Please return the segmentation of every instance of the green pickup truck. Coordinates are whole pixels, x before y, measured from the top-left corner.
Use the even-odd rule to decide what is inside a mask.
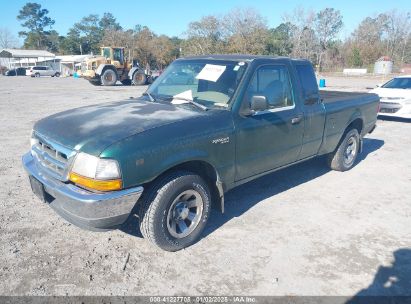
[[[191,245],[199,239],[208,220],[212,206],[224,211],[224,193],[235,187],[274,171],[320,155],[326,155],[329,167],[342,172],[353,167],[361,150],[363,137],[375,128],[380,97],[369,93],[319,92],[313,67],[308,61],[279,57],[233,55],[212,55],[175,60],[141,97],[84,107],[55,114],[39,121],[33,127],[30,152],[24,155],[22,160],[29,177],[32,191],[64,218],[80,227],[93,230],[105,230],[119,228],[132,213],[138,216],[142,235],[164,250],[175,251]]]

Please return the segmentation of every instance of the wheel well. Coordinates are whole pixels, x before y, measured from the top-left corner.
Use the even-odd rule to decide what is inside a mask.
[[[104,66],[101,72],[100,76],[102,76],[105,71],[109,69],[114,71],[117,76],[118,79],[119,76],[117,70],[115,67],[116,66],[110,65],[106,65],[108,66]]]
[[[360,135],[363,129],[363,123],[362,119],[358,118],[354,120],[347,126],[345,133],[346,132],[352,129],[357,129],[357,130]]]
[[[147,187],[163,176],[172,172],[182,170],[191,172],[196,174],[202,177],[209,187],[210,192],[211,196],[212,206],[215,208],[220,208],[221,204],[221,194],[217,186],[218,174],[214,167],[210,164],[204,161],[196,160],[198,161],[189,161],[175,166],[167,170],[160,175],[152,181],[148,183]]]
[[[337,150],[341,143],[344,139],[346,134],[352,129],[356,129],[361,137],[361,133],[363,128],[363,122],[361,118],[356,118],[348,125],[342,134],[342,135],[337,145],[333,151],[330,153],[334,153]]]

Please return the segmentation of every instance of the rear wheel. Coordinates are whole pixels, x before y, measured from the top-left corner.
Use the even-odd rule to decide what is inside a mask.
[[[346,171],[352,168],[354,165],[358,155],[360,142],[360,137],[357,129],[352,129],[345,133],[345,136],[335,151],[328,156],[328,164],[331,169],[338,171]]]
[[[133,74],[132,80],[132,84],[136,86],[138,86],[146,84],[147,78],[145,74],[141,72],[137,71]]]
[[[113,86],[116,84],[117,80],[117,74],[114,70],[110,69],[106,69],[101,76],[101,81],[102,85],[107,86]]]
[[[196,242],[200,237],[210,215],[211,196],[207,185],[201,177],[193,173],[184,171],[180,171],[168,175],[147,191],[142,203],[139,216],[140,220],[140,228],[142,235],[155,245],[166,251],[176,251],[189,246]]]
[[[56,77],[60,77],[60,73],[58,72],[56,72],[54,76]]]

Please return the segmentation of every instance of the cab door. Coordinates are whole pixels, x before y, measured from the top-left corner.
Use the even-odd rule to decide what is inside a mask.
[[[324,105],[321,101],[315,74],[312,65],[307,62],[296,63],[295,67],[299,80],[302,95],[304,116],[305,121],[304,122],[305,128],[304,133],[302,150],[300,154],[299,159],[311,157],[317,154],[319,150],[323,140],[326,113]]]
[[[289,68],[286,64],[269,64],[259,66],[255,71],[244,95],[243,106],[249,106],[252,96],[264,96],[268,104],[268,109],[248,115],[240,115],[235,119],[236,137],[236,181],[244,179],[285,165],[293,162],[297,160],[301,149],[304,129],[304,119],[302,111],[295,101],[291,78]]]

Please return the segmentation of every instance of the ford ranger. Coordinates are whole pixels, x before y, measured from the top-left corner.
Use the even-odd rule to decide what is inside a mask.
[[[132,213],[138,216],[142,235],[163,250],[174,251],[187,247],[199,239],[210,216],[210,207],[215,206],[224,213],[224,195],[228,190],[276,170],[322,155],[326,156],[330,168],[345,172],[353,167],[362,147],[363,137],[375,128],[380,97],[367,93],[319,92],[313,67],[308,61],[279,57],[232,55],[212,55],[179,59],[173,62],[141,97],[84,107],[55,114],[34,123],[31,139],[31,150],[21,158],[28,173],[32,191],[64,218],[77,226],[93,230],[106,230],[120,227]]]

